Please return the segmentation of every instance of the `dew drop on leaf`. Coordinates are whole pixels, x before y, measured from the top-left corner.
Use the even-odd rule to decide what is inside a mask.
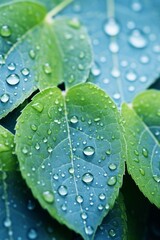
[[[79,195],[77,197],[76,195],[76,200],[80,205],[83,201],[83,197]]]
[[[70,20],[69,19],[68,24],[69,26],[75,29],[79,29],[81,25],[78,19],[76,18],[74,18]]]
[[[58,193],[62,196],[66,196],[68,193],[67,187],[63,185],[61,185],[58,189]]]
[[[5,94],[2,95],[0,99],[2,103],[7,103],[9,101],[10,97],[9,95],[5,93]]]
[[[117,179],[116,176],[113,176],[109,178],[107,182],[108,185],[111,186],[115,185],[117,183]]]
[[[146,175],[145,174],[145,173],[144,169],[140,168],[139,170],[142,176]]]
[[[18,84],[20,81],[20,79],[18,75],[16,74],[13,74],[9,75],[6,79],[6,80],[9,85],[13,85],[13,86]]]
[[[77,116],[72,116],[70,120],[71,123],[74,124],[78,123],[78,121],[79,121]]]
[[[22,75],[24,76],[28,76],[30,72],[28,68],[23,68],[21,71]]]
[[[143,156],[147,158],[148,156],[148,150],[145,148],[143,148],[142,151]]]
[[[43,111],[44,106],[40,103],[36,102],[38,103],[32,104],[32,108],[33,108],[40,113]]]
[[[22,152],[23,154],[27,154],[28,152],[28,151],[27,147],[23,147]]]
[[[105,200],[106,199],[106,195],[104,193],[100,193],[102,194],[99,194],[99,199],[101,200]]]
[[[109,169],[113,171],[117,169],[117,165],[113,163],[112,162],[109,166]]]
[[[52,70],[52,69],[49,63],[45,63],[43,67],[45,73],[47,74],[51,74]]]
[[[95,150],[92,146],[88,146],[84,148],[83,151],[84,155],[89,156],[90,156],[94,155],[95,151]]]
[[[82,181],[87,184],[90,184],[94,179],[93,175],[90,173],[85,173],[82,177]]]
[[[12,32],[11,31],[10,27],[7,25],[3,25],[0,30],[0,35],[3,37],[10,37]]]
[[[84,211],[81,215],[81,218],[84,220],[86,220],[88,216],[87,215]]]
[[[32,228],[33,229],[30,229],[28,233],[28,237],[30,240],[35,239],[37,239],[38,235],[36,230]]]
[[[137,75],[135,71],[131,70],[133,71],[128,71],[126,74],[126,79],[131,82],[133,82],[137,79]]]
[[[8,70],[13,71],[16,69],[16,65],[14,63],[10,63],[9,65],[8,63]]]
[[[98,210],[102,211],[104,207],[102,204],[99,204],[98,206]]]
[[[94,233],[92,232],[94,232],[92,227],[90,226],[86,226],[85,229],[85,233],[90,236]]]
[[[48,203],[53,203],[54,201],[54,197],[52,192],[48,191],[44,191],[43,194],[43,199]]]
[[[68,170],[70,174],[74,174],[74,168],[72,167],[70,168],[68,169],[70,170]]]
[[[4,222],[4,226],[8,228],[9,227],[10,227],[12,223],[10,219],[8,218],[6,218]]]
[[[65,211],[67,210],[67,205],[65,204],[64,203],[61,207],[62,210]]]
[[[120,31],[120,27],[117,21],[113,18],[109,18],[104,27],[104,30],[106,34],[110,36],[114,36],[118,35]]]
[[[128,40],[129,42],[133,47],[141,49],[142,48],[146,47],[148,43],[148,41],[144,34],[139,30],[138,29],[134,29],[131,33]]]
[[[35,58],[36,54],[34,50],[30,50],[29,53],[30,58],[33,59]]]
[[[112,229],[110,229],[108,233],[111,238],[112,236],[112,238],[116,236],[116,234],[114,230]]]
[[[153,175],[153,179],[158,183],[160,183],[160,176],[156,175]]]

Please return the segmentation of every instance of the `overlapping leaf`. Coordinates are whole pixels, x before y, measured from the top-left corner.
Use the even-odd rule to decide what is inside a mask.
[[[23,177],[25,178],[34,195],[38,199],[42,206],[48,210],[52,216],[58,220],[82,235],[86,239],[93,239],[95,233],[98,226],[102,221],[104,217],[112,206],[118,194],[119,188],[122,183],[122,178],[124,171],[124,160],[125,154],[123,142],[122,129],[119,120],[120,117],[115,105],[105,93],[94,85],[89,83],[78,85],[70,89],[64,99],[64,97],[59,89],[55,88],[47,89],[36,95],[33,100],[23,111],[16,126],[16,152],[18,156]]]
[[[63,14],[69,14],[72,16],[78,16],[81,20],[88,28],[92,40],[95,57],[95,64],[92,70],[92,75],[90,80],[98,85],[110,95],[119,106],[123,101],[131,102],[136,95],[150,86],[158,77],[160,72],[159,62],[160,44],[159,46],[160,38],[160,29],[159,24],[160,18],[159,13],[160,5],[160,1],[147,1],[143,0],[139,1],[133,1],[127,0],[123,2],[120,0],[100,0],[95,0],[87,4],[85,0],[75,0],[72,6],[67,7],[69,8]]]
[[[64,81],[67,88],[80,82],[85,82],[88,76],[92,60],[90,42],[86,30],[82,27],[78,21],[65,19],[58,19],[53,21],[46,13],[44,7],[36,3],[26,2],[16,2],[12,4],[2,5],[0,9],[1,18],[0,21],[1,30],[0,28],[0,59],[1,63],[0,70],[0,119],[25,100],[36,88],[43,89],[50,86],[56,86]]]
[[[17,161],[16,157],[14,153],[14,148],[13,135],[4,128],[0,126],[0,185],[0,210],[0,239],[36,239],[41,238],[46,240],[50,240],[54,238],[59,239],[71,239],[71,234],[66,228],[61,226],[48,216],[48,214],[41,208],[37,202],[33,197],[30,192],[27,188],[21,177],[20,173],[17,169]]]
[[[128,107],[127,105],[123,105],[122,110],[122,114],[126,122],[124,126],[126,131],[125,135],[128,152],[127,165],[129,172],[136,183],[140,189],[148,199],[158,207],[160,207],[160,160],[160,147],[159,143],[160,139],[160,92],[155,90],[151,90],[143,93],[136,98],[133,102],[133,108]]]

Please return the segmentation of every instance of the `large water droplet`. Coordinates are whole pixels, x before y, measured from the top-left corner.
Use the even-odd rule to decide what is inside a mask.
[[[116,176],[113,176],[109,178],[107,184],[110,186],[112,186],[116,184],[117,180]]]
[[[77,116],[72,116],[70,120],[71,123],[74,124],[78,123],[78,121],[79,121]]]
[[[53,193],[49,191],[45,191],[44,193],[43,191],[43,196],[44,200],[48,203],[53,203],[54,202],[54,198]]]
[[[90,184],[94,179],[93,175],[90,173],[85,173],[82,177],[82,181],[87,184]]]
[[[67,187],[63,185],[61,185],[58,189],[58,193],[62,196],[66,196],[68,193]]]
[[[13,85],[13,86],[18,84],[20,81],[20,79],[18,75],[16,74],[13,74],[9,75],[6,79],[6,80],[9,85]]]
[[[10,227],[12,223],[10,219],[9,218],[5,218],[7,219],[4,221],[4,226],[8,228],[9,227]]]
[[[32,228],[32,229],[29,230],[28,234],[28,238],[32,240],[32,239],[36,239],[38,236],[37,231],[36,230]]]
[[[74,168],[72,167],[70,168],[68,169],[70,170],[68,170],[70,174],[72,174],[73,176],[74,172]]]
[[[143,148],[142,151],[143,156],[147,158],[148,156],[148,150],[145,148]]]
[[[109,50],[113,53],[118,53],[119,49],[119,47],[117,43],[115,42],[111,42],[109,46]]]
[[[43,67],[45,73],[47,74],[51,74],[52,70],[52,69],[49,63],[45,63]]]
[[[129,40],[128,40],[131,45],[136,48],[143,48],[147,46],[148,42],[148,41],[145,35],[144,34],[144,33],[137,29],[134,29],[130,35],[129,38]]]
[[[27,147],[23,147],[22,149],[22,153],[25,154],[29,153],[28,152],[28,151]]]
[[[65,204],[64,203],[61,207],[62,211],[66,211],[67,209],[67,205]]]
[[[13,71],[16,69],[16,65],[14,63],[10,63],[9,65],[8,63],[8,70]]]
[[[107,22],[104,27],[104,30],[106,34],[110,36],[114,36],[118,35],[120,31],[120,27],[118,23],[115,19],[116,18],[109,18]]]
[[[106,199],[106,195],[104,193],[100,193],[102,194],[99,194],[99,199],[103,201],[104,200]]]
[[[3,25],[0,30],[0,35],[3,37],[7,37],[11,36],[11,32],[12,34],[10,27],[7,25]]]
[[[126,74],[126,78],[127,80],[132,82],[136,80],[137,79],[137,75],[135,71],[131,70],[132,71],[128,71]]]
[[[82,196],[78,195],[77,197],[76,195],[76,201],[80,204],[84,201]]]
[[[10,97],[9,95],[5,93],[5,94],[2,95],[0,99],[2,103],[7,103],[9,101]]]
[[[86,147],[85,147],[83,151],[84,155],[88,156],[92,156],[95,152],[95,150],[92,146],[88,146]]]
[[[87,215],[84,211],[81,215],[82,219],[85,220],[86,220],[88,216]]]
[[[110,170],[114,171],[115,170],[117,169],[117,165],[113,163],[110,163],[112,164],[108,164],[110,165],[108,166]]]
[[[94,232],[92,227],[90,226],[86,226],[85,229],[85,233],[90,236],[90,235],[94,234],[92,233]]]

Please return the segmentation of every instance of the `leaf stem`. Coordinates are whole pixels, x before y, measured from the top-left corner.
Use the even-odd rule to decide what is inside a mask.
[[[65,0],[63,1],[57,6],[48,13],[45,20],[49,23],[52,23],[53,19],[54,15],[55,16],[66,7],[71,3],[74,1],[72,0]]]

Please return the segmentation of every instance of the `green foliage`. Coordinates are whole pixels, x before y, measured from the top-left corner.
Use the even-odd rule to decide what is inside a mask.
[[[159,85],[158,80],[154,86],[157,90],[145,90],[159,77],[159,48],[159,1],[127,1],[97,0],[92,1],[78,0],[1,0],[0,5],[0,120],[0,164],[0,230],[0,239],[11,240],[29,240],[34,239],[55,240],[72,239],[99,240],[111,239],[120,240],[139,240],[154,239],[153,235],[146,236],[148,218],[151,204],[160,209],[160,109],[159,105],[160,101]],[[129,172],[125,175],[125,163]],[[155,230],[155,238],[160,234]],[[122,186],[123,197],[120,192]]]

